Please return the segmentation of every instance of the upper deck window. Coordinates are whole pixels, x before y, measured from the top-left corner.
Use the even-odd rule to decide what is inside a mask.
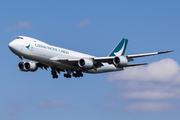
[[[24,39],[22,37],[18,37],[15,39]]]

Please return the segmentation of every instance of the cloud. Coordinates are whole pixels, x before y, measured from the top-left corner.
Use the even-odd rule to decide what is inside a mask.
[[[107,105],[107,107],[105,109],[106,112],[112,112],[116,113],[121,112],[156,112],[171,111],[176,111],[180,109],[177,107],[178,106],[167,102],[163,102],[149,101],[140,101],[142,102],[137,102],[129,104],[124,107],[123,106],[123,105],[118,105],[118,103],[113,102]],[[120,103],[122,104],[122,102]]]
[[[64,100],[62,99],[56,99],[52,100],[44,101],[39,102],[38,107],[39,108],[48,108],[61,107],[68,107],[71,105],[66,104]]]
[[[33,97],[42,93],[44,92],[42,91],[37,91],[39,92],[34,92],[28,95],[27,99],[33,98]]]
[[[8,27],[3,30],[2,32],[8,32],[16,30],[22,28],[31,28],[34,26],[32,24],[27,21],[20,21],[18,24],[11,26]]]
[[[23,110],[23,109],[18,102],[17,104],[14,103],[10,103],[9,105],[12,109],[13,111],[17,111],[18,112]]]
[[[133,112],[150,112],[165,111],[171,111],[178,110],[178,109],[175,105],[165,102],[139,102],[137,103],[131,104],[126,106],[124,109],[124,111]]]
[[[10,113],[8,113],[8,115],[10,118],[10,120],[20,120],[20,117],[17,115],[24,110],[22,107],[22,103],[9,103],[9,105],[8,105],[10,109]]]
[[[150,82],[144,81],[136,81],[130,82],[132,81],[126,81],[123,85],[119,80],[115,87],[117,90],[124,91],[124,92],[116,96],[118,100],[119,99],[134,100],[162,100],[175,99],[179,100],[180,98],[180,89],[179,85],[176,85],[172,83]]]
[[[78,25],[79,28],[82,28],[89,24],[90,24],[90,23],[89,19],[84,19],[86,20],[82,20]]]
[[[157,62],[154,62],[150,64],[147,66],[130,67],[126,69],[123,71],[115,73],[110,74],[107,78],[108,81],[127,80],[131,80],[146,81],[159,81],[164,82],[171,81],[173,78],[174,80],[178,78],[180,73],[180,67],[177,62],[172,59],[168,58],[166,59],[164,59]]]
[[[117,111],[137,112],[135,111],[141,112],[146,111],[144,112],[157,111],[171,111],[178,110],[178,105],[174,104],[171,104],[172,100],[175,101],[179,101],[180,97],[180,67],[178,63],[172,59],[168,58],[155,62],[154,62],[146,66],[132,67],[130,69],[130,67],[121,72],[111,73],[107,76],[106,81],[111,82],[113,81],[116,82],[115,86],[114,86],[117,91],[115,95],[109,95],[109,98],[111,98],[111,101],[115,101],[108,105],[108,108],[113,111]],[[125,101],[126,106],[122,108],[117,107],[120,106],[117,104],[122,104],[122,101]]]
[[[130,92],[124,93],[120,96],[118,97],[121,98],[125,99],[129,99],[133,100],[131,99],[147,100],[154,100],[169,99],[176,99],[180,97],[178,95],[180,95],[180,94],[177,95],[176,93],[161,92],[157,91],[158,92],[154,91],[136,91],[134,92]]]

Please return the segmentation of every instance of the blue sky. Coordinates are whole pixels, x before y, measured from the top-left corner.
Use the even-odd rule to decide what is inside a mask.
[[[1,72],[0,87],[0,120],[60,120],[58,119],[70,120],[74,119],[81,120],[118,120],[122,119],[129,120],[143,120],[162,119],[167,120],[171,119],[175,120],[179,120],[180,104],[179,100],[180,98],[180,65],[179,49],[180,29],[180,10],[179,6],[180,2],[177,0],[150,0],[134,0],[116,0],[112,1],[100,0],[95,1],[71,0],[62,1],[56,0],[52,1],[42,0],[36,0],[26,1],[18,0],[14,1],[6,0],[0,0],[0,23],[1,65],[0,74]],[[135,59],[134,63],[150,63],[149,65],[141,67],[132,67],[120,72],[100,74],[95,75],[85,74],[83,78],[75,79],[76,78],[68,79],[64,78],[62,72],[58,79],[54,80],[50,73],[50,69],[47,71],[39,69],[35,72],[22,72],[17,69],[17,65],[21,60],[8,49],[8,44],[18,36],[20,35],[32,37],[53,45],[81,52],[100,57],[107,56],[120,40],[123,38],[129,39],[128,45],[125,54],[135,54],[152,52],[170,50],[175,50],[175,52],[161,55]]]

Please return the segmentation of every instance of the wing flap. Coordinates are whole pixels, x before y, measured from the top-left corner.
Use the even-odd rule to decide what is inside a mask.
[[[55,59],[59,62],[60,62],[73,65],[74,66],[78,66],[78,61],[81,59],[75,59],[61,58],[57,58],[59,59]],[[95,58],[87,58],[90,59],[93,61],[95,67],[98,68],[102,66],[103,66],[102,61],[96,60],[93,59]]]
[[[77,66],[79,59],[75,59],[61,58],[57,58],[57,61],[62,63],[69,64],[73,66]]]
[[[115,57],[96,57],[92,59],[95,61],[102,62],[106,62],[110,64],[114,63],[113,62],[113,58]]]

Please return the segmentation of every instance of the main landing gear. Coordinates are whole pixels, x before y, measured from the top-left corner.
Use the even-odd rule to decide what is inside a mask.
[[[73,75],[75,78],[79,77],[83,77],[83,75],[81,71],[76,71],[76,73],[73,73]]]
[[[64,77],[69,78],[73,77],[72,76],[76,78],[79,77],[83,77],[82,71],[78,70],[73,72],[70,71],[72,70],[67,70],[67,73],[64,74]],[[51,68],[51,72],[53,79],[57,78],[56,79],[58,78],[57,72],[58,73],[60,74],[60,70],[53,68]],[[72,74],[72,75],[71,76],[71,74]]]
[[[64,77],[69,78],[71,78],[71,74],[67,74],[69,73],[65,74],[64,73]]]
[[[79,77],[83,77],[82,71],[75,71],[77,72],[73,72],[72,75],[72,76],[76,78]],[[69,78],[71,78],[71,72],[67,72],[67,74],[64,74],[64,77]]]
[[[52,68],[51,71],[52,76],[55,80],[55,78],[58,78],[57,72],[58,73],[60,74],[60,71],[56,69]]]

